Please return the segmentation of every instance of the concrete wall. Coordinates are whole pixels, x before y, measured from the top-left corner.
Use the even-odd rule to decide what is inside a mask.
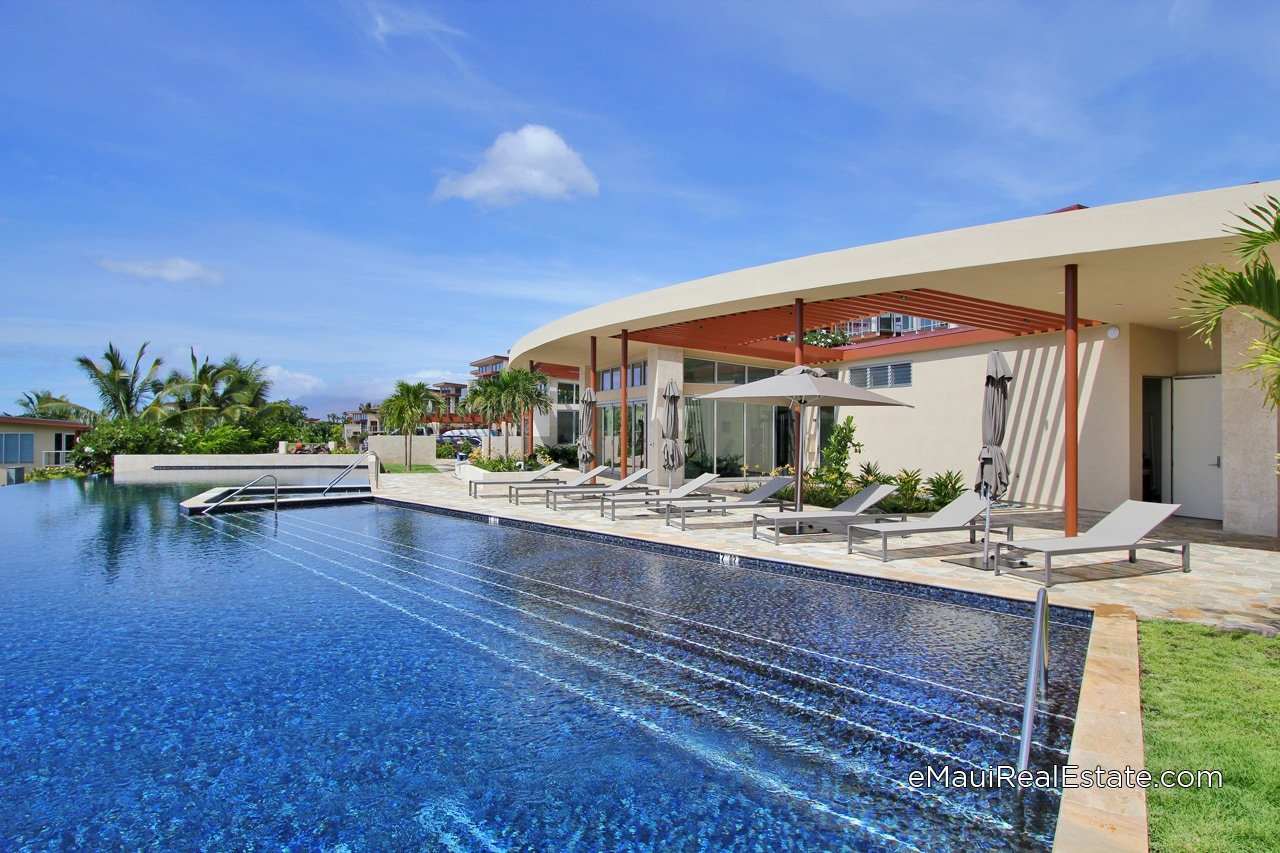
[[[377,454],[382,463],[405,465],[405,436],[371,435],[368,439],[368,449]],[[437,436],[420,436],[414,435],[411,440],[412,455],[414,464],[433,464],[436,459],[435,449],[437,441]]]
[[[1249,343],[1263,335],[1261,324],[1235,311],[1229,311],[1223,318],[1221,339],[1223,414],[1222,434],[1223,452],[1223,530],[1229,532],[1273,536],[1280,534],[1280,482],[1277,478],[1275,455],[1280,447],[1280,428],[1276,411],[1269,408],[1257,383],[1258,375],[1252,372],[1242,372],[1239,368],[1248,358]]]
[[[242,484],[263,473],[275,473],[282,484],[298,484],[310,482],[326,482],[357,459],[357,454],[169,454],[139,455],[116,455],[113,459],[114,470],[113,481],[119,484],[128,483],[188,482]],[[351,482],[361,482],[363,465],[351,478]]]

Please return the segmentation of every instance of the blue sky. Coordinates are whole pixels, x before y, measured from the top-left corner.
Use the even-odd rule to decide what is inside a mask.
[[[711,2],[156,2],[0,2],[0,290],[0,411],[37,387],[93,402],[71,359],[101,353],[110,340],[131,355],[144,340],[173,367],[185,364],[188,347],[217,359],[232,352],[270,364],[278,389],[319,416],[382,397],[398,378],[465,379],[469,360],[504,351],[523,333],[573,310],[654,287],[820,251],[1040,213],[1076,202],[1094,205],[1277,178],[1280,4],[1256,2]]]

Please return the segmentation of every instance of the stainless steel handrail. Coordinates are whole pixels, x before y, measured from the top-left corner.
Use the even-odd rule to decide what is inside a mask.
[[[325,496],[332,488],[350,473],[363,461],[368,457],[377,455],[372,451],[367,451],[361,454],[334,479],[327,485],[321,493],[321,496]]]
[[[208,505],[202,510],[201,514],[208,514],[214,508],[224,502],[244,492],[252,486],[265,479],[269,478],[273,480],[274,484],[273,511],[278,514],[279,486],[278,478],[273,474],[263,474],[252,481],[221,497]]]
[[[1022,772],[1029,768],[1032,745],[1036,704],[1038,699],[1044,699],[1047,693],[1049,656],[1048,637],[1048,608],[1047,589],[1041,587],[1037,593],[1028,677],[1025,695],[1019,748],[1018,771]]]

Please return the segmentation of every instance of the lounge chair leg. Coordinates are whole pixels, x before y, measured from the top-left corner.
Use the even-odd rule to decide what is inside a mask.
[[[1128,561],[1132,563],[1136,561],[1136,549],[1129,549],[1128,554]]]
[[[882,533],[882,562],[888,562],[888,552],[887,543],[888,533]]]
[[[1046,589],[1052,585],[1051,574],[1051,556],[1046,553],[1045,558],[1045,587]]]
[[[996,543],[994,557],[994,576],[1001,576],[1000,567],[1001,547],[1003,543]]]
[[[1191,571],[1189,554],[1189,543],[1182,545],[1182,554],[1183,572],[1188,573]]]

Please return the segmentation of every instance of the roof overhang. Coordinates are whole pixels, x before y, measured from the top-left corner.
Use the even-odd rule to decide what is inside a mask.
[[[768,338],[798,297],[806,302],[805,312],[831,310],[835,315],[865,308],[928,316],[946,302],[955,320],[991,333],[1016,334],[1061,328],[1064,265],[1079,266],[1079,315],[1094,323],[1132,323],[1177,330],[1176,291],[1187,273],[1199,264],[1228,261],[1232,240],[1225,230],[1236,214],[1268,195],[1280,195],[1280,180],[1100,207],[1085,208],[862,246],[727,273],[638,294],[570,314],[525,335],[511,348],[512,359],[583,365],[589,360],[589,338],[613,338],[626,329],[637,343],[661,344],[662,331],[712,321],[722,331],[734,325],[729,316],[752,322],[767,317],[770,322],[749,326],[734,350],[758,358],[790,361],[789,346]],[[814,361],[841,357],[807,348]],[[1025,332],[1010,327],[1026,317]],[[962,312],[978,312],[966,321]],[[821,327],[815,318],[806,328]]]

